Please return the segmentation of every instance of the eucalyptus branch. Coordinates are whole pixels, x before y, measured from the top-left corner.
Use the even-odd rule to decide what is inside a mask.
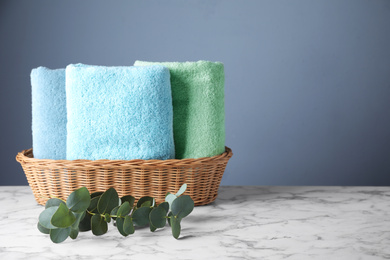
[[[50,235],[50,239],[55,243],[61,243],[69,237],[73,239],[77,238],[78,233],[91,230],[93,234],[98,236],[106,233],[108,229],[107,223],[113,221],[120,234],[127,236],[135,232],[134,226],[149,226],[152,233],[158,228],[162,228],[168,223],[171,228],[173,237],[177,239],[180,235],[181,227],[181,220],[190,214],[194,207],[194,201],[187,195],[182,195],[185,191],[187,186],[185,183],[176,194],[167,193],[166,201],[157,205],[154,198],[148,196],[140,198],[135,204],[135,198],[129,195],[119,198],[118,194],[113,187],[104,192],[97,192],[90,194],[87,188],[83,187],[76,190],[70,194],[66,201],[59,198],[50,198],[45,205],[45,209],[39,216],[38,228],[42,233]]]

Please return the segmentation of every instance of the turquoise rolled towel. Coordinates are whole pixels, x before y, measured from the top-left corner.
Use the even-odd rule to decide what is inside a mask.
[[[68,119],[67,132],[67,160],[82,159],[96,160],[101,159],[120,159],[124,160],[139,159],[169,159],[174,158],[173,123],[172,101],[169,70],[162,66],[134,67],[116,67],[92,66],[81,64],[71,64],[66,67],[66,87]]]
[[[202,61],[194,62],[154,62],[136,61],[134,65],[139,66],[162,65],[168,67],[170,71],[171,77],[174,119],[174,139],[177,159],[206,157],[218,155],[225,151],[225,120],[224,97],[224,65],[219,62]]]
[[[30,75],[32,91],[32,130],[33,152],[34,157],[38,159],[54,159],[58,160],[62,159],[66,159],[66,126],[67,122],[66,107],[65,74],[65,69],[59,69],[53,70],[43,67],[39,67],[32,70]]]

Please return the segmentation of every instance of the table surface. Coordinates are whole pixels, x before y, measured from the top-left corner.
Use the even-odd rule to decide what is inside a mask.
[[[216,201],[210,205],[196,207],[192,213],[182,221],[181,239],[175,240],[171,235],[169,226],[151,233],[148,228],[139,229],[132,235],[123,238],[110,222],[108,234],[98,237],[89,232],[80,233],[76,240],[68,239],[60,244],[53,244],[47,235],[41,234],[36,227],[38,217],[44,208],[35,202],[32,192],[28,186],[0,186],[0,208],[3,214],[0,218],[0,259],[143,259],[306,259],[390,259],[390,187],[333,187],[311,186],[301,187],[293,186],[285,187],[245,186],[221,186]]]

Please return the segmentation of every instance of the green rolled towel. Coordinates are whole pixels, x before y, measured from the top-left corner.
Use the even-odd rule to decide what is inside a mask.
[[[176,155],[176,159],[208,157],[220,154],[225,151],[225,123],[224,100],[224,67],[222,63],[218,62],[201,61],[195,62],[154,62],[136,61],[134,66],[161,65],[165,66],[170,70],[172,92],[173,112],[173,127]]]

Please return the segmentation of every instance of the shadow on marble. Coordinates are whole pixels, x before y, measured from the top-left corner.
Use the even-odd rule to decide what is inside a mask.
[[[189,239],[194,238],[197,236],[191,235],[186,235],[179,237],[178,240],[186,240]]]

